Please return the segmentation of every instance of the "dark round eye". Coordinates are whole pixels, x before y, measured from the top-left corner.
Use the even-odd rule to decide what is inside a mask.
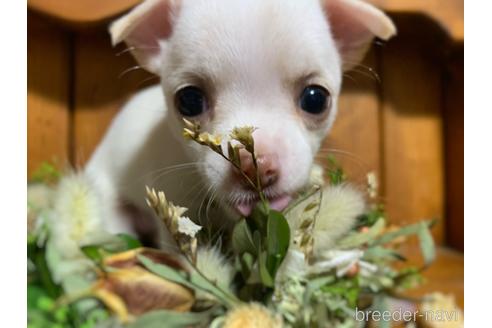
[[[205,96],[201,89],[192,86],[188,86],[178,91],[175,98],[176,102],[176,106],[180,113],[184,116],[197,116],[203,113],[207,109],[207,105]]]
[[[305,88],[302,92],[300,98],[300,107],[306,112],[313,114],[319,114],[329,107],[330,95],[328,91],[324,88],[316,85],[312,85]]]

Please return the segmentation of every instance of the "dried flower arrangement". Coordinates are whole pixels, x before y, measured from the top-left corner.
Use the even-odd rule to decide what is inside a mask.
[[[430,264],[435,256],[434,244],[429,230],[434,221],[425,221],[397,229],[389,229],[380,207],[374,205],[367,209],[361,193],[344,180],[344,172],[336,165],[326,173],[317,166],[313,171],[311,188],[303,192],[288,208],[281,212],[270,209],[262,190],[259,178],[255,181],[241,170],[239,150],[247,150],[256,166],[253,127],[234,128],[226,142],[227,150],[223,150],[223,137],[200,131],[198,123],[185,121],[184,136],[212,150],[236,167],[258,194],[260,202],[252,213],[235,224],[231,237],[232,258],[225,255],[221,248],[200,239],[201,227],[184,215],[187,209],[174,204],[160,191],[147,188],[147,202],[164,224],[179,247],[181,254],[169,254],[156,249],[142,248],[138,240],[126,235],[109,235],[103,228],[104,209],[96,205],[97,193],[79,173],[61,179],[56,188],[38,185],[31,187],[28,202],[28,327],[226,327],[366,327],[369,322],[356,320],[355,309],[384,309],[404,289],[421,282],[420,268],[393,269],[390,262],[404,259],[397,251],[396,242],[409,235],[417,235],[426,266]],[[374,198],[377,188],[375,175],[368,174],[368,195]],[[390,322],[380,322],[382,328]],[[330,184],[323,183],[326,175]]]

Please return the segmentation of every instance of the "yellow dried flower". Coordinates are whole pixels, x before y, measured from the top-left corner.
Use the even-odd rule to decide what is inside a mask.
[[[254,151],[254,139],[252,135],[255,130],[255,128],[251,126],[245,126],[243,127],[235,127],[232,131],[230,135],[230,138],[237,141],[245,147],[248,152],[253,153]]]
[[[190,121],[184,118],[183,117],[183,121],[185,125],[185,127],[183,130],[183,135],[186,139],[187,138],[195,140],[198,136],[200,132],[200,127],[199,123]]]
[[[222,139],[220,135],[215,135],[205,132],[204,133],[200,133],[200,134],[198,137],[198,141],[202,143],[210,146],[211,145],[220,146],[222,141]]]
[[[176,205],[166,199],[164,192],[161,191],[157,192],[153,189],[146,187],[147,195],[147,199],[146,199],[148,206],[152,208],[158,217],[160,217],[168,230],[180,248],[182,252],[190,258],[194,264],[196,260],[197,241],[196,234],[201,230],[201,226],[197,225],[188,218],[183,216],[187,209]]]
[[[147,198],[147,203],[163,221],[166,226],[169,230],[172,235],[178,234],[178,223],[179,219],[187,210],[187,208],[177,206],[167,200],[163,191],[155,192],[157,191],[146,186]]]
[[[282,327],[282,320],[280,316],[276,316],[265,307],[257,303],[251,303],[249,304],[240,306],[230,311],[227,315],[224,322],[223,328],[273,328]]]
[[[422,327],[429,328],[464,328],[464,318],[462,310],[457,306],[453,295],[448,295],[437,292],[424,296],[424,300],[419,307],[420,315],[418,316],[418,320]]]

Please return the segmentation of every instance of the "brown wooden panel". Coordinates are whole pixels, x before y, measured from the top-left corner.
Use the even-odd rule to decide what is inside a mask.
[[[81,166],[89,159],[92,152],[100,141],[111,121],[126,99],[143,86],[158,82],[158,79],[140,69],[124,72],[137,65],[128,52],[118,55],[124,48],[113,49],[110,44],[109,35],[103,30],[78,35],[75,41],[75,86],[74,131],[74,156],[76,165]]]
[[[339,112],[333,128],[325,142],[319,157],[326,158],[327,152],[333,155],[340,161],[350,180],[364,185],[367,172],[374,171],[380,176],[379,103],[379,83],[376,65],[376,51],[371,51],[361,65],[357,66],[354,70],[345,74],[342,91],[339,101]]]
[[[111,0],[107,1],[93,0],[74,0],[70,1],[50,0],[28,0],[28,4],[29,8],[71,24],[85,24],[96,23],[114,16],[128,9],[142,1],[140,0]]]
[[[409,13],[413,13],[429,17],[441,26],[454,41],[463,41],[464,37],[464,0],[368,0],[368,1],[385,10],[394,14]]]
[[[410,289],[405,292],[406,296],[418,298],[430,293],[439,292],[453,295],[458,306],[462,309],[464,308],[464,257],[462,253],[445,247],[437,247],[436,258],[433,264],[422,272],[425,279],[423,284],[414,289]],[[407,245],[401,249],[401,253],[407,258],[406,262],[400,264],[401,267],[406,267],[410,265],[417,267],[421,267],[423,263],[419,253],[414,250],[418,247],[415,243],[414,246]]]
[[[434,236],[440,244],[443,240],[444,198],[442,121],[441,106],[441,66],[439,62],[428,55],[428,52],[420,48],[418,40],[401,38],[388,44],[382,53],[381,74],[383,90],[383,110],[382,121],[384,190],[388,215],[395,222],[400,224],[414,222],[422,219],[439,218],[440,222],[433,230]]]
[[[28,118],[27,124],[28,136],[28,176],[30,177],[43,161],[48,161],[54,163],[59,167],[64,167],[68,162],[69,132],[69,74],[70,70],[69,55],[69,40],[68,35],[56,27],[43,23],[35,17],[29,16],[28,31],[28,59],[27,96]]]
[[[109,1],[91,0],[74,0],[70,1],[50,0],[28,0],[28,6],[30,8],[72,24],[83,24],[99,22],[119,14],[124,11],[141,2],[141,0],[113,0]],[[412,12],[427,15],[442,25],[452,38],[459,41],[464,39],[464,0],[367,0],[384,10],[396,13],[407,13]]]
[[[446,233],[446,240],[448,244],[459,250],[464,250],[464,80],[463,45],[459,45],[453,51],[448,64],[448,68],[444,76],[445,88],[444,110],[446,165]]]

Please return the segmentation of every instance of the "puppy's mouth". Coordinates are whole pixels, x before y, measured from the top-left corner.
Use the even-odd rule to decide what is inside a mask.
[[[284,210],[292,200],[292,196],[288,194],[283,194],[272,197],[267,196],[267,200],[269,204],[270,208],[275,210],[280,211]],[[238,213],[245,217],[249,216],[258,203],[260,201],[258,197],[253,198],[245,200],[235,203],[234,207]]]

